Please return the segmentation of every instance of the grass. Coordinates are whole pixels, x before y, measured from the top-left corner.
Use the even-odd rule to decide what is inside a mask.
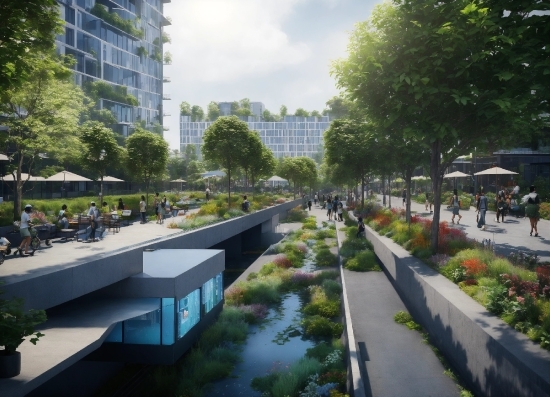
[[[331,253],[329,249],[327,248],[318,249],[315,258],[317,266],[322,267],[328,267],[336,265],[338,262],[337,256],[335,254]]]
[[[367,250],[358,253],[353,257],[351,259],[347,260],[344,267],[351,271],[363,272],[370,271],[382,271],[377,262],[375,254],[371,250]]]

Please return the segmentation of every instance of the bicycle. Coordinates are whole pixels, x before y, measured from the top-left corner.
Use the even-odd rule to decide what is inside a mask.
[[[40,247],[41,243],[41,241],[39,237],[38,236],[38,232],[33,224],[29,225],[29,230],[31,237],[30,247],[32,250],[30,254],[32,256],[36,250]],[[14,231],[16,232],[20,232],[20,223],[21,222],[17,221],[13,223],[14,225]],[[18,254],[20,250],[19,248],[20,247],[16,248],[13,254],[16,255]],[[50,245],[49,244],[49,240],[46,240],[46,244]]]

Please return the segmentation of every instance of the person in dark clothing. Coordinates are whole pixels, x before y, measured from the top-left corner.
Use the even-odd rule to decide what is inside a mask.
[[[486,212],[488,208],[488,201],[483,191],[481,191],[481,194],[477,203],[477,209],[479,213],[479,218],[478,222],[477,227],[483,229],[481,230],[486,230],[486,225],[485,220]]]
[[[365,225],[364,225],[362,217],[359,217],[358,220],[358,230],[356,236],[358,238],[363,235],[364,235],[365,229]]]
[[[311,199],[309,200],[308,201],[307,206],[308,204],[309,211],[311,211],[312,203]]]
[[[530,235],[531,237],[533,234],[533,230],[535,233],[535,237],[539,237],[538,236],[537,224],[540,216],[539,212],[540,202],[540,198],[536,192],[536,188],[533,184],[530,188],[530,193],[528,196],[527,204],[525,210],[526,215],[529,219],[531,228]]]
[[[122,198],[119,198],[117,208],[117,210],[124,210],[124,204]]]
[[[504,200],[501,196],[497,196],[497,201],[496,205],[497,211],[496,218],[497,216],[497,223],[500,223],[500,218],[502,218],[502,222],[504,223],[504,218],[506,206],[506,202]]]

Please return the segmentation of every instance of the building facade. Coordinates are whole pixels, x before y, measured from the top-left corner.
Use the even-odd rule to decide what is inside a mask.
[[[65,55],[71,55],[75,60],[74,70],[75,82],[89,94],[93,91],[96,97],[98,109],[105,109],[111,111],[116,119],[116,124],[111,128],[123,136],[128,136],[136,123],[146,128],[162,132],[163,116],[163,43],[167,38],[163,35],[163,27],[170,24],[163,14],[163,4],[171,0],[58,0],[61,12],[61,17],[65,22],[64,32],[56,37],[57,53]]]
[[[315,117],[284,116],[283,121],[273,122],[255,121],[256,116],[251,116],[246,122],[251,130],[258,131],[263,142],[274,154],[276,158],[285,157],[295,157],[302,156],[313,157],[318,152],[319,146],[322,142],[324,133],[330,126],[329,116]],[[183,153],[188,145],[193,145],[197,148],[197,153],[200,154],[200,146],[202,145],[204,132],[213,122],[191,122],[191,116],[180,116],[180,151]]]

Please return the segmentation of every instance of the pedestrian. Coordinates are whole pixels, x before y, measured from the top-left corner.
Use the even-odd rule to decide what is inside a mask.
[[[486,212],[488,208],[488,202],[487,198],[482,190],[480,193],[480,195],[479,199],[477,203],[477,209],[479,213],[479,220],[477,226],[477,227],[483,229],[481,230],[486,230],[486,225],[485,220]]]
[[[337,195],[336,197],[335,195],[335,199],[333,201],[333,210],[334,220],[337,221],[338,219],[337,211],[338,207],[338,206],[340,202]]]
[[[497,203],[496,205],[497,211],[496,215],[497,223],[500,223],[500,218],[502,218],[502,222],[504,223],[504,218],[506,203],[501,196],[498,196],[497,199]]]
[[[322,198],[323,204],[325,201],[325,193],[324,195],[323,193]]]
[[[207,187],[205,193],[207,203],[208,202],[210,198],[210,191],[209,187]]]
[[[88,240],[91,242],[99,241],[96,239],[95,234],[98,224],[99,220],[99,211],[94,201],[90,202],[90,207],[87,214],[90,218],[90,227],[91,231]]]
[[[125,208],[122,198],[119,198],[117,208],[117,210],[124,210]]]
[[[332,208],[332,203],[330,199],[329,200],[328,198],[326,208],[327,206],[327,212],[328,220],[331,220]]]
[[[339,204],[338,205],[337,209],[338,217],[339,221],[343,221],[343,205],[341,201],[337,203]]]
[[[141,199],[141,200],[139,204],[141,219],[141,224],[145,224],[146,222],[146,203],[145,198],[142,194]]]
[[[26,257],[30,255],[32,256],[35,252],[29,252],[29,248],[31,239],[30,229],[29,228],[30,218],[30,214],[32,211],[32,206],[29,204],[27,204],[24,209],[21,215],[20,228],[20,233],[22,240],[19,246],[14,253],[15,254],[19,253],[21,257]]]
[[[160,222],[160,202],[161,202],[158,191],[155,194],[154,201],[153,205],[155,210],[156,222],[158,225]]]
[[[358,230],[356,234],[356,237],[359,238],[359,237],[364,235],[365,230],[365,226],[363,222],[363,218],[361,217],[359,217],[358,220]]]
[[[457,189],[454,189],[453,194],[454,192],[452,199],[452,207],[453,215],[451,220],[454,225],[454,220],[456,215],[458,215],[459,219],[458,218],[457,223],[458,225],[462,217],[459,213],[460,206],[461,202],[459,198],[457,193]]]
[[[314,204],[317,205],[318,197],[318,196],[316,193],[314,196]]]
[[[58,223],[62,230],[63,229],[68,229],[69,227],[69,222],[67,218],[67,205],[63,204],[61,209],[58,214]]]
[[[406,189],[403,189],[402,194],[402,201],[403,201],[402,203],[403,207],[404,207],[406,203],[407,193]]]
[[[428,211],[429,203],[429,192],[426,192],[425,194],[426,198],[425,203],[425,210]],[[431,206],[430,207],[431,209]]]
[[[529,218],[531,227],[530,236],[532,236],[535,230],[535,237],[540,236],[538,235],[537,224],[540,216],[539,213],[540,199],[536,191],[535,185],[530,185],[530,192],[528,196],[527,204],[525,210],[526,216]]]
[[[250,207],[250,203],[247,199],[247,197],[245,194],[243,197],[243,201],[241,205],[242,209],[242,211],[247,212],[249,212]]]
[[[309,209],[309,211],[311,211],[312,203],[311,199],[309,199],[307,204]]]

